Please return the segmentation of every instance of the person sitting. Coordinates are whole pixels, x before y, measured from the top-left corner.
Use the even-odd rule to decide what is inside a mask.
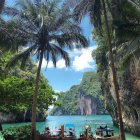
[[[99,130],[100,129],[106,130],[107,129],[107,125],[104,127],[100,126]]]
[[[46,135],[50,135],[50,131],[49,127],[46,127],[45,129],[45,133]]]
[[[80,137],[84,137],[84,134],[82,133],[80,133]]]
[[[73,135],[74,131],[71,127],[69,130],[69,136],[74,136],[74,133]]]
[[[57,129],[59,130],[57,136],[61,136],[62,134],[61,128]]]

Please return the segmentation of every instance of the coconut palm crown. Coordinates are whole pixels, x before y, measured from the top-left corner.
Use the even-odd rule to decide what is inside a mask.
[[[22,60],[22,61],[24,65],[27,59],[33,54],[34,54],[38,57],[36,57],[39,61],[37,72],[37,74],[35,84],[35,88],[33,100],[32,113],[32,140],[35,140],[36,125],[35,120],[36,122],[36,108],[37,104],[38,86],[38,85],[43,57],[45,60],[46,58],[47,64],[51,59],[55,67],[58,59],[63,58],[65,61],[66,66],[70,66],[70,61],[69,56],[66,50],[70,49],[71,50],[75,47],[77,48],[86,47],[88,46],[88,42],[84,36],[82,34],[81,29],[77,24],[72,18],[71,10],[68,10],[65,8],[62,9],[61,6],[62,3],[57,1],[58,0],[31,0],[33,1],[27,0],[19,0],[17,4],[18,9],[10,8],[5,10],[5,13],[10,15],[13,16],[14,21],[17,25],[13,28],[13,32],[16,32],[17,37],[22,37],[25,42],[26,39],[26,47],[28,44],[28,49],[22,49],[25,51],[22,51],[17,54],[8,62],[7,67],[14,65],[16,60]]]

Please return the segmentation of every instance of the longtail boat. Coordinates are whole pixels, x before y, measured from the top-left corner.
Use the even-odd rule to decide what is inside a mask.
[[[93,137],[94,137],[94,140],[120,140],[119,136],[114,136],[114,130],[108,127],[107,124],[101,123],[97,124],[96,123],[96,127],[97,127],[95,131],[95,133]]]

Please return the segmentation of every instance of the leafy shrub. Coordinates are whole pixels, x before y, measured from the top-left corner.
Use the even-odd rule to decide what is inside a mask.
[[[23,126],[17,127],[12,127],[7,129],[3,131],[2,130],[3,137],[4,135],[5,140],[30,140],[31,132],[31,125],[27,125]],[[39,135],[39,132],[36,133]]]

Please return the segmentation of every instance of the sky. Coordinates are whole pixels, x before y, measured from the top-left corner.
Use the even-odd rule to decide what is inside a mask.
[[[83,33],[87,38],[90,42],[88,48],[79,50],[74,49],[71,53],[71,51],[69,51],[69,55],[71,60],[71,66],[67,68],[65,67],[65,63],[63,59],[58,60],[56,69],[55,67],[54,69],[52,62],[49,62],[47,69],[46,68],[46,62],[47,61],[43,60],[42,67],[42,72],[44,76],[45,76],[49,83],[52,87],[54,91],[60,92],[61,91],[65,91],[69,90],[71,86],[75,85],[80,84],[84,72],[95,71],[96,71],[96,63],[93,59],[91,55],[92,51],[97,47],[96,42],[92,40],[91,33],[93,28],[89,21],[88,17],[85,17],[82,22],[81,24],[82,30],[83,28]],[[14,5],[14,1],[12,0],[6,0],[6,3],[11,6],[12,5]]]

